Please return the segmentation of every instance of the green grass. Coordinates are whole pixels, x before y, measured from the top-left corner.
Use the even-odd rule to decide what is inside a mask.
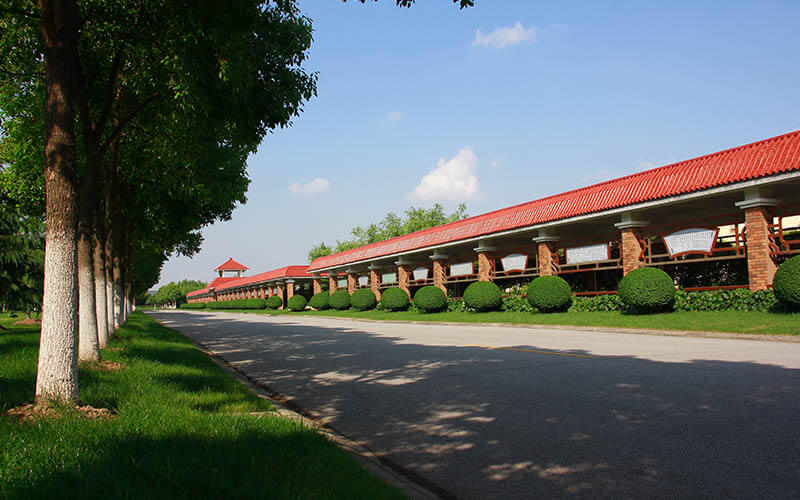
[[[31,401],[34,391],[39,331],[37,326],[16,327],[0,332],[0,479],[0,498],[232,498],[255,497],[278,498],[403,498],[402,494],[370,474],[316,430],[276,416],[268,405],[213,363],[208,357],[180,335],[164,327],[142,313],[135,313],[103,352],[104,359],[124,364],[124,371],[104,371],[80,367],[81,403],[113,409],[117,415],[113,420],[89,420],[68,412],[59,418],[22,422],[5,415],[5,410]],[[15,321],[2,314],[0,324],[8,327]],[[249,412],[269,412],[254,416]]]
[[[490,312],[484,313],[448,312],[425,314],[414,312],[391,312],[374,310],[361,312],[352,310],[342,311],[306,311],[297,313],[281,310],[279,311],[228,311],[237,312],[339,317],[378,320],[447,322],[470,323],[498,323],[544,325],[583,326],[668,330],[708,331],[753,334],[765,334],[800,335],[800,313],[789,314],[783,313],[731,311],[705,312],[678,312],[643,315],[635,315],[619,312],[574,312],[545,314],[525,312]]]

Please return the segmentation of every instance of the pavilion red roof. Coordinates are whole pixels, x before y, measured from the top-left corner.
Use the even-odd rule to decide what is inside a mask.
[[[627,206],[791,171],[800,170],[800,130],[704,156],[653,169],[484,214],[315,259],[309,267],[310,271],[328,268],[457,241]]]
[[[211,287],[215,287],[215,291],[220,291],[264,282],[279,279],[304,278],[310,278],[313,276],[307,272],[308,265],[300,266],[287,266],[248,277],[241,277],[217,278],[204,289],[191,292],[186,297],[207,294]],[[217,280],[226,280],[221,282]]]
[[[248,267],[241,264],[236,261],[232,258],[229,258],[227,261],[214,270],[217,271],[245,271],[249,269]]]

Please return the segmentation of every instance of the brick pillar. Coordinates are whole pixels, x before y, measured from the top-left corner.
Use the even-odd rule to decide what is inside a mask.
[[[370,287],[377,300],[380,300],[381,296],[380,286],[381,284],[381,276],[378,268],[370,266]]]
[[[348,293],[352,295],[356,289],[357,287],[357,280],[355,275],[351,273],[347,273],[347,287]]]
[[[641,267],[642,263],[641,256],[643,250],[636,228],[625,228],[621,230],[621,253],[623,268],[623,275],[627,274],[631,271]]]
[[[745,218],[746,240],[749,281],[749,287],[751,291],[764,290],[772,283],[776,268],[775,264],[770,255],[769,238],[769,225],[772,219],[770,209],[764,205],[745,208]]]
[[[552,242],[539,242],[537,245],[537,252],[539,272],[539,276],[547,276],[554,275],[553,265],[553,256],[556,251],[555,246]]]
[[[322,292],[322,289],[321,278],[314,278],[313,281],[313,294],[317,294]]]
[[[433,259],[433,280],[434,286],[438,287],[447,295],[447,291],[446,280],[447,280],[445,266],[445,260],[441,259]]]
[[[278,283],[277,286],[277,295],[281,298],[282,302],[284,301],[284,287],[283,283]],[[283,309],[285,305],[286,304],[282,304],[280,308],[278,309]]]
[[[492,281],[495,266],[494,263],[493,253],[497,248],[488,245],[488,241],[484,240],[481,240],[478,247],[472,249],[477,253],[478,259],[478,281]]]
[[[410,266],[408,265],[398,265],[397,269],[398,287],[406,292],[410,297],[411,295],[409,287],[409,277],[411,273]]]
[[[338,290],[338,286],[336,277],[334,275],[330,275],[332,276],[329,276],[329,294],[332,294]]]
[[[286,297],[287,295],[287,300],[293,296],[294,294],[294,281],[290,281],[292,280],[286,282],[287,292]]]

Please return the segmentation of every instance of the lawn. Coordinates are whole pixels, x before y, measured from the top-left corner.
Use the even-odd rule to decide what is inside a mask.
[[[321,311],[313,311],[309,310],[299,313],[282,310],[278,311],[271,310],[255,311],[237,311],[238,312],[295,315],[324,316],[378,320],[444,322],[475,323],[497,323],[543,325],[582,326],[668,330],[706,331],[754,334],[763,334],[800,335],[800,313],[788,314],[784,313],[729,311],[705,312],[685,311],[644,315],[636,315],[619,312],[574,312],[545,314],[525,312],[489,312],[485,313],[451,312],[424,314],[417,312],[391,312],[375,310],[361,312],[352,310],[340,311],[331,310]]]
[[[0,332],[0,498],[232,498],[255,497],[280,498],[403,498],[403,494],[373,476],[316,430],[276,416],[268,403],[252,394],[179,334],[164,327],[142,313],[135,313],[103,352],[104,359],[125,365],[123,370],[109,371],[83,365],[80,370],[82,404],[112,409],[116,416],[110,420],[88,419],[66,410],[61,417],[22,422],[4,414],[8,409],[31,401],[34,391],[39,332],[37,326],[9,326],[16,320],[0,314],[0,324],[11,329]]]

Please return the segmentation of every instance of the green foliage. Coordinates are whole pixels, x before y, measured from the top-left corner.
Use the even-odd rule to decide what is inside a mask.
[[[774,277],[773,286],[774,293],[777,299],[782,303],[787,306],[795,308],[800,307],[800,254],[782,263],[777,270]]]
[[[568,312],[598,312],[621,311],[627,310],[627,308],[618,294],[608,294],[591,297],[573,297],[572,303]]]
[[[179,282],[171,282],[159,288],[155,294],[148,297],[146,301],[146,305],[161,306],[171,304],[180,304],[185,302],[187,294],[193,291],[205,288],[206,283],[194,280],[183,280]]]
[[[521,312],[534,312],[535,310],[524,295],[520,294],[512,294],[503,297],[501,311]]]
[[[435,286],[431,285],[427,285],[420,288],[414,295],[414,304],[419,311],[423,313],[431,313],[444,311],[448,306],[447,298],[442,290]]]
[[[345,310],[350,308],[351,303],[351,299],[350,295],[346,289],[340,289],[330,295],[329,300],[329,304],[331,308],[338,310]]]
[[[541,312],[555,312],[566,311],[570,306],[572,298],[572,292],[570,286],[564,279],[557,276],[540,276],[535,279],[529,284],[527,292],[527,299],[531,306]]]
[[[729,290],[695,291],[688,292],[679,288],[675,293],[674,308],[678,311],[724,311],[728,310],[747,311],[769,311],[776,305],[776,295],[770,290],[752,292],[745,288]]]
[[[643,267],[630,272],[622,278],[618,287],[621,300],[635,313],[646,313],[667,310],[672,308],[674,302],[675,288],[672,278],[666,273],[660,269],[649,267]]]
[[[452,298],[448,297],[448,301],[447,312],[474,312],[474,310],[469,309],[464,302],[463,298]]]
[[[288,299],[287,304],[288,309],[292,311],[297,312],[305,310],[307,305],[307,301],[304,296],[300,295],[294,295]]]
[[[180,304],[179,308],[181,309],[192,310],[199,310],[206,309],[206,304],[201,302],[187,303],[189,302],[181,304]]]
[[[326,310],[330,307],[329,303],[330,293],[323,291],[312,296],[309,305],[313,308],[317,310]]]
[[[477,312],[485,312],[499,310],[503,304],[501,289],[496,284],[487,281],[478,281],[469,285],[466,289],[463,298],[466,307],[473,309]]]
[[[383,241],[395,237],[467,218],[466,207],[463,203],[459,205],[456,211],[450,214],[445,214],[443,206],[438,203],[429,209],[412,207],[405,211],[404,218],[393,213],[388,213],[380,222],[371,224],[365,227],[357,226],[351,230],[352,239],[343,241],[338,240],[332,248],[322,242],[310,250],[308,255],[310,261],[322,256],[343,251],[376,242]]]
[[[212,302],[206,303],[206,309],[225,310],[264,310],[267,306],[265,299],[251,298],[249,299],[240,299],[236,300]]]
[[[350,299],[352,307],[359,311],[363,311],[370,310],[376,307],[377,303],[377,300],[372,290],[368,288],[362,288],[362,289],[355,290]]]
[[[6,184],[0,184],[0,304],[28,312],[41,309],[43,290],[44,256],[44,224],[40,217],[25,215],[15,200],[6,195]],[[1,172],[0,179],[5,178],[5,172]]]
[[[407,293],[398,287],[391,287],[382,292],[380,304],[382,309],[389,311],[404,311],[408,309],[409,305],[409,297]]]
[[[276,295],[268,297],[265,301],[265,308],[273,310],[280,308],[283,303],[282,298]]]

